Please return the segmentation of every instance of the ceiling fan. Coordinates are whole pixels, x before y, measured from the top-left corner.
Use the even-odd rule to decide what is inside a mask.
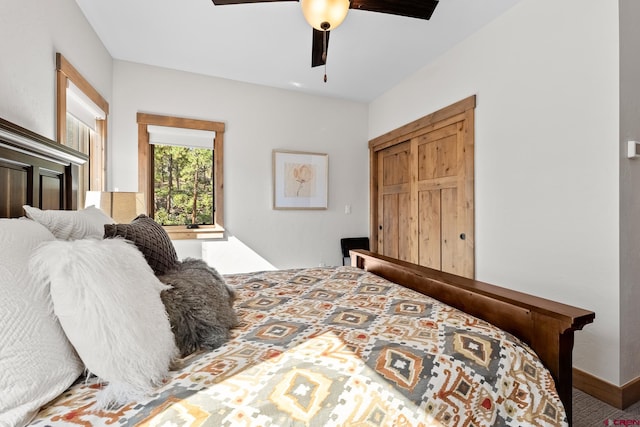
[[[303,13],[306,20],[313,28],[312,57],[312,67],[326,65],[329,36],[330,31],[340,25],[348,13],[348,9],[356,9],[397,15],[428,20],[434,12],[439,0],[300,0]],[[297,0],[212,0],[215,5],[222,5],[252,3],[280,1],[299,1]],[[325,73],[324,81],[328,80]]]

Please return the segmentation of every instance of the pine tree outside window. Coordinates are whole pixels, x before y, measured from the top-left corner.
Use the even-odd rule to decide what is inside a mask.
[[[138,113],[137,118],[139,130],[138,139],[139,191],[144,192],[148,214],[157,222],[163,225],[172,239],[219,238],[224,235],[223,220],[224,200],[222,183],[223,177],[222,166],[224,123]]]
[[[154,220],[163,225],[213,225],[213,198],[214,194],[213,177],[213,149],[155,144],[153,148],[154,156]]]

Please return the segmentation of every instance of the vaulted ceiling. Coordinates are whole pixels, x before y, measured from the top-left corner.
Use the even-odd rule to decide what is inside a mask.
[[[304,21],[299,2],[291,1],[216,6],[209,0],[75,0],[112,56],[118,59],[320,95],[366,102],[373,100],[503,13],[520,0],[441,0],[429,21],[351,9],[342,25],[331,31],[326,71],[329,81],[323,82],[324,67],[311,67],[312,28]]]

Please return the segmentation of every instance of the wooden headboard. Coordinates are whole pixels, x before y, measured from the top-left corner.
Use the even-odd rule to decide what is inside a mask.
[[[25,215],[22,206],[26,204],[43,209],[76,209],[78,197],[78,168],[87,162],[88,156],[5,120],[0,118],[0,218],[13,218]]]

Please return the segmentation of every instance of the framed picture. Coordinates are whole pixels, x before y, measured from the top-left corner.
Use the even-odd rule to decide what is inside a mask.
[[[274,209],[327,209],[328,199],[328,154],[273,150],[273,186],[274,192],[273,205]]]

